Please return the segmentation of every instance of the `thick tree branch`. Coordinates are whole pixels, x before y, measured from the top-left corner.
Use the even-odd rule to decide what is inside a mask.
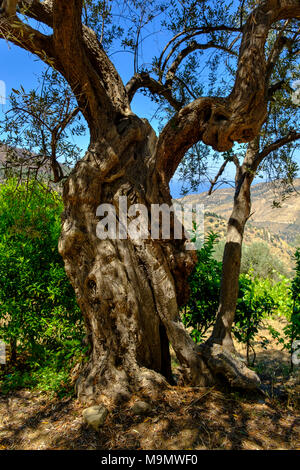
[[[129,103],[122,80],[105,53],[94,32],[81,23],[82,0],[46,0],[42,3],[35,0],[31,3],[24,0],[21,5],[24,14],[49,26],[53,26],[53,36],[46,36],[24,24],[15,16],[13,20],[4,17],[0,18],[0,36],[37,55],[45,62],[58,70],[69,83],[76,97],[80,108],[88,122],[92,134],[98,135],[105,132],[114,115],[126,115],[130,113]],[[94,124],[99,123],[101,115],[101,130]]]
[[[101,72],[102,68],[110,69],[111,78],[107,75],[107,81],[104,86],[108,91],[111,87],[110,98],[113,101],[120,92],[123,87],[123,84],[112,64],[108,63],[101,45],[98,41],[95,34],[91,29],[84,25],[82,26],[84,46],[89,57],[98,74],[103,80],[104,76]],[[38,0],[23,0],[21,6],[27,16],[45,24],[50,27],[53,27],[53,0],[45,0],[41,2]],[[121,101],[127,102],[124,91]],[[79,22],[77,26],[80,30]],[[73,50],[76,54],[76,49]],[[79,14],[77,19],[79,19]]]
[[[83,0],[54,0],[53,5],[53,39],[55,49],[61,59],[65,73],[71,77],[75,69],[81,69],[85,61],[83,47],[83,43],[81,19],[82,5]]]
[[[194,101],[183,108],[170,120],[161,133],[157,144],[156,159],[156,167],[167,183],[170,180],[183,157],[189,148],[203,138],[204,132],[210,121],[213,110],[220,108],[225,109],[226,105],[226,100],[211,98],[207,98],[200,98]]]
[[[166,86],[152,78],[148,73],[137,73],[130,79],[125,88],[128,96],[129,101],[131,102],[135,94],[139,89],[143,88],[147,88],[152,94],[156,94],[164,97],[171,105],[176,110],[180,110],[182,106],[180,102],[173,97],[170,87]]]
[[[11,18],[0,17],[0,37],[9,41],[18,46],[19,46],[36,55],[48,64],[56,66],[57,64],[56,56],[52,37],[43,34],[31,27],[25,24],[15,16],[12,22]]]
[[[268,90],[265,78],[266,72],[266,62],[264,50],[266,40],[272,24],[280,20],[294,18],[300,18],[300,0],[265,0],[252,12],[243,28],[243,36],[239,53],[238,68],[235,83],[232,91],[227,98],[201,98],[186,106],[175,115],[165,127],[158,141],[156,157],[156,167],[166,182],[172,177],[185,153],[191,146],[200,140],[219,151],[230,150],[234,142],[251,142],[258,133],[267,115],[267,100]]]
[[[82,30],[81,17],[83,4],[83,0],[53,0],[53,12],[54,22],[53,26],[54,30],[54,42],[58,41],[65,50],[69,51],[72,46],[77,44],[81,35],[82,38]],[[77,51],[72,50],[74,55],[75,55]]]

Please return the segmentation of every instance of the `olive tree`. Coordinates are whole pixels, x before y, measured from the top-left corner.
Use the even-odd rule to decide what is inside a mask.
[[[156,63],[156,74],[139,70],[137,64],[135,74],[127,84],[122,83],[120,75],[103,47],[98,33],[90,27],[93,22],[86,21],[90,3],[82,0],[19,1],[20,14],[47,26],[44,33],[17,15],[3,15],[0,20],[0,36],[31,52],[56,69],[68,82],[89,127],[90,145],[85,155],[77,164],[65,183],[63,192],[64,210],[59,248],[84,318],[91,344],[91,355],[77,383],[80,399],[100,399],[104,394],[112,399],[126,398],[133,392],[157,393],[171,381],[170,342],[185,372],[183,378],[187,384],[203,386],[215,383],[219,376],[224,376],[233,385],[249,388],[259,385],[259,378],[234,356],[223,341],[230,326],[223,314],[211,342],[201,347],[196,346],[182,325],[178,307],[186,301],[188,294],[187,279],[196,261],[195,252],[186,250],[186,239],[121,238],[104,240],[97,237],[97,208],[101,202],[113,205],[117,215],[120,211],[120,196],[126,196],[130,207],[139,202],[147,208],[151,218],[151,204],[171,203],[169,182],[185,154],[191,146],[200,141],[218,151],[229,151],[235,142],[250,142],[257,136],[267,115],[268,91],[265,45],[270,29],[280,21],[300,17],[300,0],[265,0],[254,6],[250,14],[237,25],[220,24],[218,17],[206,19],[204,2],[196,2],[204,8],[192,30],[182,27],[182,39],[196,32],[235,31],[240,44],[234,85],[227,96],[197,96],[188,104],[172,91],[176,73],[183,59],[198,47],[194,42],[181,49],[167,74],[159,74],[163,64]],[[166,100],[175,112],[157,137],[149,122],[133,113],[130,102],[139,89],[144,89]],[[199,45],[209,48],[223,47],[217,41]]]

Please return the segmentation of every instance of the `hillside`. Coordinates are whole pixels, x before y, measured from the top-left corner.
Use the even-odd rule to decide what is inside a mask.
[[[261,242],[266,243],[269,247],[271,252],[284,263],[288,271],[292,271],[293,267],[292,257],[295,249],[289,245],[284,239],[265,228],[260,228],[249,222],[246,227],[244,241],[244,245],[250,245],[255,242]],[[227,223],[227,219],[214,213],[206,212],[205,215],[205,221],[204,225],[205,233],[212,231],[218,233],[221,241],[225,239]]]
[[[293,266],[292,257],[297,236],[299,236],[300,230],[300,179],[295,180],[295,187],[296,191],[283,201],[278,208],[272,204],[276,197],[272,183],[260,183],[252,186],[252,215],[246,226],[244,243],[248,245],[254,242],[264,242],[268,244],[273,254],[277,256],[290,270]],[[214,231],[221,235],[221,239],[225,237],[227,222],[232,209],[234,190],[233,188],[224,188],[215,191],[211,196],[207,196],[207,192],[195,195],[189,195],[179,200],[183,203],[193,203],[204,204],[205,214],[205,232]]]
[[[45,159],[44,163],[39,163],[35,154],[25,151],[20,148],[12,148],[13,154],[13,158],[8,156],[6,146],[0,143],[0,182],[3,180],[7,166],[9,169],[9,175],[14,174],[19,178],[21,178],[26,181],[28,176],[31,178],[41,178],[49,183],[51,182],[52,187],[61,193],[62,187],[60,183],[55,183],[52,181],[53,175],[50,163],[50,159]],[[70,172],[72,168],[65,164],[59,162],[64,175],[67,176]],[[8,160],[9,164],[7,165]]]
[[[250,226],[263,229],[270,233],[267,237],[277,236],[289,243],[293,244],[300,232],[300,179],[296,179],[294,184],[296,191],[283,201],[279,207],[274,207],[273,202],[276,198],[273,185],[270,183],[260,183],[252,186],[252,215],[248,223],[248,228]],[[180,200],[184,202],[204,204],[206,212],[211,212],[221,216],[227,220],[230,215],[232,209],[234,190],[233,188],[224,188],[215,191],[211,196],[207,196],[207,192],[196,195],[186,196]]]

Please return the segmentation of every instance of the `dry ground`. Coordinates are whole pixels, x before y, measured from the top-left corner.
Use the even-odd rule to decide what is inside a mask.
[[[111,409],[105,424],[98,434],[84,426],[82,418],[83,405],[73,398],[58,399],[36,391],[20,390],[6,396],[0,394],[0,449],[146,449],[290,449],[300,449],[300,417],[299,368],[292,379],[288,374],[289,357],[274,344],[270,342],[268,350],[261,346],[262,339],[258,337],[256,346],[258,367],[264,384],[264,393],[248,394],[223,388],[199,389],[172,387],[163,393],[159,400],[151,402],[152,410],[150,414],[142,417],[133,415],[129,408],[138,397],[132,397],[132,401]],[[265,330],[262,334],[263,338],[269,333]]]
[[[163,394],[159,402],[152,403],[153,411],[146,417],[135,416],[130,413],[129,405],[111,410],[104,426],[98,434],[86,428],[81,417],[83,406],[76,400],[70,398],[61,400],[51,399],[47,396],[22,390],[9,397],[0,397],[0,449],[147,449],[296,449],[300,449],[300,413],[294,402],[288,405],[277,400],[257,396],[242,396],[236,392],[230,393],[216,389],[207,390],[174,388]]]

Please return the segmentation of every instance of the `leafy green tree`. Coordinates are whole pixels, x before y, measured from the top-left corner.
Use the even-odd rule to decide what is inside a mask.
[[[84,332],[81,314],[76,302],[74,292],[65,273],[63,263],[57,249],[57,245],[60,228],[60,216],[62,209],[61,199],[55,192],[45,189],[38,181],[29,182],[29,189],[25,183],[19,185],[15,178],[0,187],[0,337],[9,347],[9,364],[19,366],[24,364],[34,370],[51,365],[56,371],[69,367],[73,360],[73,356],[79,351]]]
[[[213,258],[214,249],[218,239],[218,235],[212,232],[206,237],[203,247],[197,252],[198,260],[197,264],[192,274],[189,279],[190,288],[191,292],[189,301],[184,308],[183,318],[183,322],[186,328],[192,328],[191,333],[192,338],[197,342],[203,341],[204,336],[207,331],[214,323],[216,310],[219,300],[219,293],[222,264]]]
[[[271,253],[270,249],[266,243],[260,242],[255,242],[247,246],[243,245],[241,264],[241,273],[245,273],[244,274],[252,272],[255,277],[266,278],[278,280],[278,273],[285,276],[287,275],[287,271],[283,264],[276,256]]]
[[[256,356],[254,348],[252,344],[262,322],[263,318],[271,314],[277,305],[276,303],[267,289],[261,289],[260,280],[252,276],[246,274],[239,277],[239,291],[236,314],[232,331],[237,340],[246,345],[247,363],[250,364],[250,348],[253,353],[252,365],[254,364]]]
[[[4,115],[4,119],[0,124],[0,131],[3,148],[6,154],[5,159],[0,168],[2,177],[17,176],[21,182],[39,177],[44,181],[53,179],[53,183],[58,183],[70,173],[70,167],[74,165],[81,155],[81,149],[74,142],[74,136],[82,136],[86,131],[82,116],[73,94],[67,83],[57,71],[48,68],[41,75],[37,89],[26,92],[22,85],[19,90],[13,89],[9,99],[9,108]]]

